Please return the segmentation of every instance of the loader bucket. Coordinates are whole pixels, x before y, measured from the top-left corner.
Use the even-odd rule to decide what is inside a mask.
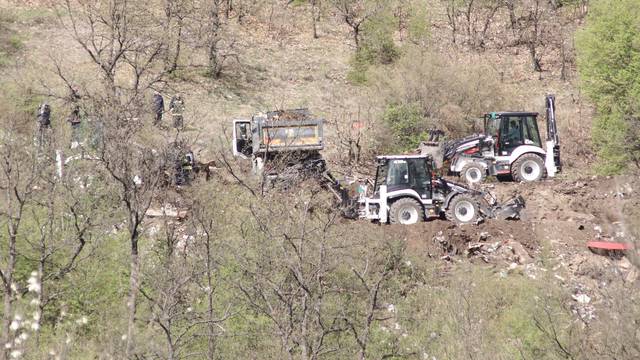
[[[500,205],[496,205],[492,210],[493,219],[494,218],[503,220],[508,219],[519,219],[521,210],[525,208],[525,201],[523,197],[519,195],[517,197],[513,198],[506,202]]]

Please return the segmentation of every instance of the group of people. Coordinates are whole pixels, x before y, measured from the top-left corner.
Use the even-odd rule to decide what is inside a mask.
[[[79,101],[81,98],[77,89],[78,88],[72,87],[70,93],[66,101],[70,104],[71,112],[67,120],[70,124],[72,129],[72,137],[71,148],[79,147],[80,138],[80,134],[79,134],[81,122]],[[39,105],[37,113],[37,119],[39,131],[39,137],[38,141],[42,145],[46,139],[46,131],[51,129],[51,117],[52,107],[46,102],[44,102]]]
[[[180,130],[184,127],[184,120],[183,115],[185,104],[181,94],[177,94],[172,97],[170,101],[168,110],[173,120],[173,127]],[[163,96],[159,92],[155,91],[153,97],[152,109],[155,116],[153,124],[156,126],[162,126],[162,121],[163,115],[165,111],[164,100]]]
[[[178,151],[175,155],[175,174],[174,183],[177,185],[189,185],[192,179],[195,165],[195,156],[191,150],[182,146],[177,146]],[[77,148],[81,142],[81,130],[82,120],[80,104],[81,96],[76,88],[71,88],[70,94],[66,100],[71,109],[70,113],[67,119],[71,126],[72,135],[71,140],[71,149]],[[50,136],[52,107],[46,101],[39,105],[37,113],[38,133],[38,144],[42,146],[47,143]],[[184,101],[180,95],[176,94],[171,99],[168,110],[173,120],[173,127],[180,130],[184,125],[183,115],[184,107]],[[162,126],[162,118],[165,111],[164,106],[164,100],[162,96],[159,92],[154,92],[153,97],[153,111],[154,119],[153,124],[156,126]]]
[[[79,103],[81,99],[78,89],[74,87],[71,90],[69,95],[66,100],[70,106],[71,111],[67,119],[71,126],[72,131],[71,144],[72,149],[80,146],[80,132],[82,121]],[[51,117],[52,107],[46,101],[39,105],[37,113],[37,120],[39,131],[39,136],[38,140],[41,145],[46,139],[46,132],[51,129]],[[179,93],[171,98],[168,110],[173,120],[173,127],[180,130],[184,128],[184,119],[183,114],[185,105],[182,97]],[[153,95],[152,109],[154,117],[153,125],[157,126],[162,126],[162,119],[165,112],[164,99],[162,95],[156,91]]]

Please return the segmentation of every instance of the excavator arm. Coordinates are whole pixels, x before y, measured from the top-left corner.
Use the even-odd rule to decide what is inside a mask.
[[[555,167],[555,172],[561,171],[560,148],[560,143],[556,120],[556,116],[555,95],[551,94],[548,94],[545,99],[546,108],[547,132],[547,153],[551,155],[552,153],[552,158],[548,157],[552,162],[552,164],[548,164],[547,168],[551,165]]]

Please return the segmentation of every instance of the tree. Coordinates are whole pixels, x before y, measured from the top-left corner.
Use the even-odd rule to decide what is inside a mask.
[[[503,5],[501,1],[493,0],[445,0],[447,21],[451,31],[452,39],[452,43],[456,43],[459,30],[463,31],[465,37],[464,42],[474,49],[481,50],[485,48],[489,30],[498,11]]]
[[[289,0],[288,4],[300,5],[308,3],[310,7],[311,23],[312,23],[313,39],[319,39],[318,28],[318,24],[320,20],[322,12],[322,0]]]
[[[368,21],[382,10],[385,3],[378,0],[331,0],[333,5],[344,22],[350,27],[356,49],[360,49],[362,33],[364,26]]]
[[[155,144],[140,137],[148,107],[145,102],[145,95],[164,80],[170,69],[164,65],[170,62],[166,32],[157,32],[155,24],[160,22],[151,8],[144,1],[126,1],[112,0],[98,3],[81,0],[66,0],[58,9],[60,21],[94,66],[100,80],[91,89],[86,89],[83,98],[85,107],[101,126],[102,131],[95,149],[100,162],[115,184],[123,209],[123,219],[126,223],[130,253],[129,292],[126,305],[128,310],[125,356],[132,359],[135,349],[135,327],[138,295],[140,284],[140,251],[141,229],[146,213],[162,183],[166,159],[154,149],[167,149],[166,144]]]
[[[635,163],[635,168],[640,168],[640,78],[637,73],[640,68],[640,3],[633,0],[600,0],[594,2],[587,20],[587,26],[577,35],[578,69],[582,82],[582,88],[595,104],[598,114],[593,125],[593,139],[596,150],[602,162],[601,171],[608,173],[618,173]]]
[[[6,248],[2,249],[2,256],[0,260],[0,277],[2,281],[3,304],[1,338],[3,348],[0,352],[0,359],[8,359],[8,349],[3,344],[13,344],[10,328],[14,314],[14,303],[18,294],[16,274],[19,253],[18,248],[18,238],[24,234],[21,233],[26,211],[33,198],[35,192],[34,186],[38,181],[38,170],[36,149],[29,145],[29,136],[21,136],[15,127],[20,122],[7,123],[3,122],[0,143],[0,182],[1,198],[0,217],[6,236]]]

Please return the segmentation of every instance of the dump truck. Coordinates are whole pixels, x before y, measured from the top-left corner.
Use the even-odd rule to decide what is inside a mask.
[[[280,110],[257,114],[248,119],[239,119],[233,120],[233,155],[252,160],[254,174],[263,174],[266,168],[268,173],[275,173],[292,166],[301,166],[307,168],[324,167],[324,162],[320,154],[324,147],[323,136],[323,119],[312,116],[308,109],[295,109],[291,110]]]

